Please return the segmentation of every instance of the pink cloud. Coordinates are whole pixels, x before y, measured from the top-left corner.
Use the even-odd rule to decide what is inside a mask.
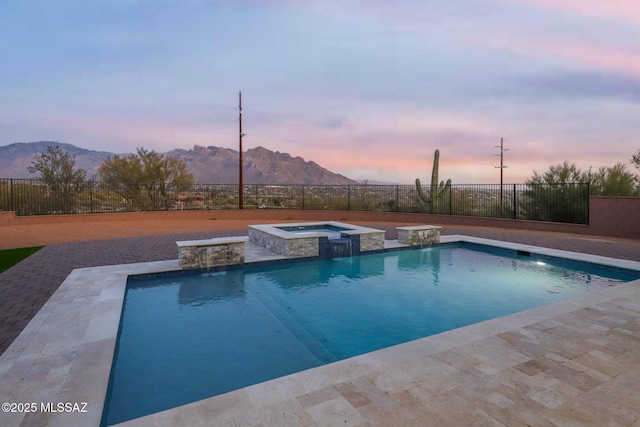
[[[560,56],[568,57],[585,66],[591,66],[623,74],[628,74],[636,77],[640,77],[640,53],[620,51],[606,50],[591,46],[572,44],[557,44],[554,46],[546,46],[547,50]]]
[[[521,183],[532,176],[533,170],[544,171],[551,165],[570,159],[576,159],[576,144],[580,143],[582,148],[578,156],[579,167],[586,168],[615,163],[612,158],[616,152],[601,156],[586,139],[574,139],[555,122],[539,121],[540,109],[531,108],[530,113],[516,109],[517,113],[505,115],[499,111],[487,111],[485,115],[478,112],[464,111],[446,112],[430,108],[365,104],[348,108],[358,114],[335,112],[349,125],[329,129],[317,124],[296,120],[271,123],[263,127],[250,130],[246,142],[248,148],[260,145],[314,161],[324,167],[354,179],[369,179],[409,184],[419,177],[424,183],[430,180],[434,149],[440,149],[440,180],[452,179],[456,184],[499,183],[499,158],[495,156],[501,135],[505,137],[505,147],[510,148],[505,157],[505,182]],[[290,140],[259,138],[251,133],[292,139]]]
[[[640,3],[632,0],[511,0],[518,2],[523,2],[540,6],[545,8],[572,13],[600,17],[613,18],[617,20],[628,21],[640,23]]]
[[[636,78],[640,78],[640,52],[632,52],[615,48],[608,48],[572,41],[536,39],[518,39],[512,35],[508,37],[496,37],[480,39],[476,39],[476,42],[496,48],[500,48],[519,55],[543,57],[550,57],[582,67],[611,72]]]
[[[247,136],[243,142],[244,150],[261,145],[271,150],[284,152],[313,161],[330,170],[358,180],[365,179],[411,184],[419,177],[423,183],[430,180],[434,149],[440,148],[440,180],[452,179],[455,184],[484,183],[498,183],[499,177],[497,151],[494,147],[504,135],[506,147],[511,148],[505,159],[505,182],[523,182],[532,175],[533,170],[545,171],[549,165],[576,158],[575,145],[566,142],[568,138],[556,129],[528,125],[517,115],[511,117],[471,111],[440,111],[432,107],[364,104],[351,105],[343,111],[332,110],[332,114],[347,125],[327,128],[321,119],[311,122],[304,117],[270,122],[246,127]],[[237,149],[238,140],[235,125],[203,126],[178,117],[128,116],[102,116],[98,119],[86,113],[41,112],[43,116],[56,119],[47,121],[53,138],[88,148],[118,152],[131,152],[140,146],[162,152],[174,148],[189,148],[195,145],[212,145]],[[580,151],[581,168],[615,163],[585,144]],[[625,160],[634,150],[629,149],[623,158],[615,161]],[[536,116],[535,110],[525,117]]]

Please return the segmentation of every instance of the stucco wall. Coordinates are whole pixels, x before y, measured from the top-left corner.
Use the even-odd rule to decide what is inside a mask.
[[[590,221],[589,228],[593,230],[592,234],[617,237],[640,239],[640,198],[622,197],[590,197]]]

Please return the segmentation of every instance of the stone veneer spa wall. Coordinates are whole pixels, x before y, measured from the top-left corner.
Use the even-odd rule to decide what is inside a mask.
[[[303,257],[332,257],[333,252],[331,248],[343,244],[349,246],[349,255],[356,255],[362,252],[384,249],[384,231],[376,229],[331,221],[326,222],[289,223],[281,224],[257,225],[249,225],[249,240],[276,253],[290,258]],[[331,238],[331,235],[339,234],[340,238]]]

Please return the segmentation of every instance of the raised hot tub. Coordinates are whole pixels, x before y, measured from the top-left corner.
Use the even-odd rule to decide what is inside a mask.
[[[255,225],[249,225],[249,240],[280,255],[292,258],[309,257],[331,258],[345,256],[356,255],[367,251],[380,250],[384,248],[384,231],[376,229],[332,221],[326,222],[313,222]]]

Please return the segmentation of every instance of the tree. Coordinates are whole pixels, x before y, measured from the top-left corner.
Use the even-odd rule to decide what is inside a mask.
[[[636,168],[640,169],[640,148],[637,153],[633,155],[632,156],[631,163],[635,165]]]
[[[583,171],[574,164],[565,161],[564,163],[553,166],[545,173],[539,174],[534,171],[534,176],[526,183],[547,184],[588,183],[590,188],[590,195],[611,196],[633,196],[637,190],[638,178],[634,174],[627,170],[627,166],[621,162],[611,167],[600,167],[595,173],[590,167],[588,171]]]
[[[531,179],[527,181],[527,184],[531,183],[536,184],[555,184],[553,185],[561,184],[582,182],[585,175],[583,171],[577,167],[575,163],[571,163],[565,161],[561,164],[559,164],[550,166],[549,170],[541,174],[536,171]]]
[[[74,169],[75,165],[75,156],[65,151],[57,144],[54,146],[48,146],[45,152],[36,154],[27,170],[31,173],[39,173],[42,180],[48,187],[51,193],[51,205],[53,212],[66,213],[72,213],[75,209],[75,202],[77,195],[86,187],[86,172],[82,169]]]
[[[185,162],[170,156],[164,155],[138,147],[136,154],[116,155],[107,158],[100,167],[99,173],[102,180],[107,187],[124,198],[132,209],[145,210],[157,209],[168,206],[170,199],[167,193],[167,186],[176,193],[184,191],[192,186],[194,182],[193,176],[187,172]]]
[[[634,174],[627,170],[627,165],[619,163],[611,167],[602,167],[594,174],[590,181],[590,195],[613,196],[632,196],[638,194],[638,188],[635,187],[638,183],[638,179]]]
[[[592,174],[590,169],[586,174],[574,164],[566,161],[561,164],[550,166],[549,170],[541,174],[535,171],[533,177],[525,182],[529,187],[525,194],[524,204],[529,219],[557,222],[576,223],[588,223],[588,183]]]

